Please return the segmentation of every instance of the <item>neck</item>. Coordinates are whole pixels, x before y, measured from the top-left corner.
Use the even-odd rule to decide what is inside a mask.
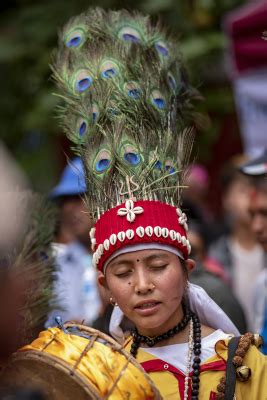
[[[247,225],[240,225],[235,227],[231,235],[234,241],[236,241],[241,247],[245,249],[250,250],[254,248],[256,244],[256,241],[253,233]]]
[[[186,315],[185,310],[181,304],[176,313],[175,318],[173,317],[168,321],[167,321],[161,326],[151,329],[152,328],[146,329],[142,327],[137,327],[136,329],[138,334],[143,336],[144,338],[148,338],[155,341],[155,345],[158,347],[174,344],[187,342],[188,339],[189,327],[188,323],[190,318],[189,311],[190,310],[186,310]],[[142,346],[149,347],[149,343],[142,339]]]

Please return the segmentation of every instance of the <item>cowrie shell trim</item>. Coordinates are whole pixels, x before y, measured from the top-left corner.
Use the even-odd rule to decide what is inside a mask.
[[[125,240],[126,235],[124,231],[122,231],[118,233],[117,236],[119,241],[122,242]]]
[[[104,245],[104,249],[108,251],[110,246],[110,244],[109,239],[106,239],[103,244]]]
[[[149,238],[154,234],[157,238],[162,237],[167,239],[169,236],[173,241],[177,240],[180,243],[187,248],[189,255],[191,251],[191,246],[188,239],[184,236],[174,230],[170,230],[165,227],[162,228],[159,226],[154,227],[150,226],[145,227],[139,226],[135,231],[131,229],[125,230],[127,232],[121,231],[117,234],[111,234],[110,239],[105,239],[104,243],[99,245],[96,251],[93,255],[93,264],[96,266],[99,262],[99,261],[105,250],[108,251],[111,245],[115,245],[117,241],[123,242],[127,238],[131,241],[134,237],[136,235],[142,238],[146,234]]]
[[[147,236],[151,237],[153,234],[153,228],[151,226],[147,226],[145,229],[145,234],[146,232]]]
[[[126,232],[126,236],[130,241],[134,236],[135,234],[133,230],[132,229],[128,229]]]
[[[115,234],[111,234],[110,239],[109,239],[111,244],[114,245],[116,244],[117,240],[117,235]]]
[[[154,229],[154,234],[158,237],[160,237],[162,233],[162,231],[160,227],[158,226],[157,225]]]
[[[141,238],[143,237],[145,233],[145,229],[141,226],[140,225],[137,229],[136,227],[136,234]]]

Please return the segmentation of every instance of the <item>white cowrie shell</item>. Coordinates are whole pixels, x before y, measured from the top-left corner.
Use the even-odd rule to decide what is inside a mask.
[[[116,244],[117,238],[116,234],[111,234],[110,238],[109,239],[111,244],[114,245]]]
[[[134,212],[130,210],[131,211],[128,211],[126,218],[128,222],[132,222],[134,221],[136,217]]]
[[[128,214],[128,210],[123,208],[122,208],[117,211],[117,215],[122,216],[124,216]]]
[[[172,240],[176,240],[177,237],[176,232],[177,231],[172,230],[171,229],[169,233]]]
[[[92,228],[91,229],[89,234],[91,239],[93,239],[95,235],[96,228],[94,227]]]
[[[163,237],[166,238],[168,237],[169,233],[169,232],[168,228],[162,228],[161,231]]]
[[[182,216],[182,210],[180,208],[176,208],[177,215],[180,217]]]
[[[134,202],[131,200],[126,200],[125,204],[125,208],[129,210],[134,208]]]
[[[101,256],[101,254],[99,248],[98,248],[96,252],[97,259],[98,258],[102,257]]]
[[[110,246],[110,244],[109,239],[106,239],[103,244],[106,251],[108,251]]]
[[[142,238],[143,237],[145,233],[145,229],[141,226],[139,226],[136,230],[136,234],[140,237]]]
[[[104,251],[104,247],[103,244],[101,244],[98,246],[99,254],[102,255]]]
[[[157,237],[160,237],[161,235],[161,228],[158,226],[157,225],[154,229],[154,232]]]
[[[117,236],[120,242],[123,242],[124,241],[126,236],[125,234],[126,233],[122,231],[118,233]]]
[[[183,237],[182,235],[181,240],[183,245],[186,246],[187,246],[187,241],[184,235]]]
[[[91,238],[91,247],[94,252],[96,244],[96,239],[95,238]]]
[[[181,236],[179,232],[176,232],[176,238],[179,243],[181,243]]]
[[[192,245],[188,244],[188,256],[191,252],[191,246]]]
[[[133,210],[135,214],[141,214],[145,211],[144,210],[142,207],[138,206],[133,209]]]
[[[128,229],[126,232],[126,237],[131,240],[134,236],[134,231],[132,229]]]
[[[147,226],[145,229],[145,234],[146,232],[147,236],[151,237],[153,233],[153,228],[151,226]]]

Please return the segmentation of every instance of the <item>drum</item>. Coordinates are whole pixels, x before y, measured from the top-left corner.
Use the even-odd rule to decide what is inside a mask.
[[[86,400],[90,399],[131,400],[143,400],[161,399],[160,395],[149,376],[145,372],[140,365],[123,347],[110,337],[97,330],[81,325],[66,323],[61,328],[51,328],[40,333],[39,337],[30,344],[23,347],[12,356],[8,364],[1,372],[1,383],[5,386],[14,386],[33,389],[40,389],[47,400]]]

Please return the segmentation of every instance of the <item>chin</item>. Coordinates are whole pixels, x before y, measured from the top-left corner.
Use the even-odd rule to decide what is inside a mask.
[[[134,322],[138,330],[150,330],[148,331],[159,330],[166,322],[165,318],[164,320],[157,317],[158,318],[149,318],[148,316],[148,318],[136,321],[137,322]]]

